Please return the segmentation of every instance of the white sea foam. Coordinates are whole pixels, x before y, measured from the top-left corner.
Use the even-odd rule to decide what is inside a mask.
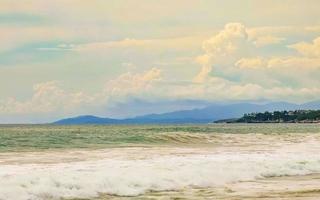
[[[0,165],[0,200],[36,200],[49,199],[72,198],[80,197],[85,198],[95,197],[102,193],[130,196],[142,194],[150,190],[160,191],[163,190],[176,190],[188,187],[207,187],[222,186],[227,183],[249,180],[271,176],[296,175],[302,175],[320,172],[320,156],[309,147],[307,143],[293,148],[282,148],[277,151],[267,152],[240,152],[236,153],[227,151],[208,151],[204,153],[195,149],[183,150],[183,154],[169,154],[158,156],[142,156],[126,158],[125,156],[113,158],[105,151],[100,155],[100,159],[66,163],[36,164],[18,164]],[[141,155],[148,155],[147,149],[141,149]]]

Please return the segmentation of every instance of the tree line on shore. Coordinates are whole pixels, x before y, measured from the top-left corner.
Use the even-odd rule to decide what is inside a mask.
[[[320,122],[320,110],[301,110],[289,111],[283,110],[285,111],[279,111],[269,112],[267,111],[263,113],[254,113],[244,114],[244,116],[238,119],[234,120],[234,122],[243,123],[250,123],[269,122],[279,122],[277,123],[284,122],[290,123],[307,122],[316,122],[316,123]]]

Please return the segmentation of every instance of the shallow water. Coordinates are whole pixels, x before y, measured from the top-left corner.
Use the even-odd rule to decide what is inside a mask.
[[[307,175],[320,173],[320,126],[316,124],[226,124],[216,125],[146,126],[1,126],[0,131],[1,144],[0,163],[0,199],[28,200],[33,199],[76,199],[80,198],[93,199],[114,199],[127,197],[141,199],[173,198],[183,194],[184,198],[197,199],[215,197],[219,194],[221,198],[237,188],[245,187],[238,191],[252,191],[253,185],[243,183],[252,183],[257,184],[263,180],[268,180],[273,177],[284,177],[288,176],[301,177]],[[315,179],[308,183],[308,189],[319,189],[320,179]],[[266,184],[273,188],[281,188],[280,181]],[[306,189],[303,185],[298,185],[295,189]],[[298,178],[292,183],[297,183]]]
[[[320,124],[214,124],[210,125],[178,125],[176,126],[170,125],[122,126],[65,126],[43,125],[0,125],[0,152],[19,151],[40,151],[54,149],[66,149],[79,148],[92,149],[114,147],[154,145],[179,145],[215,143],[215,137],[224,134],[246,134],[251,133],[260,134],[277,135],[295,133],[307,134],[310,133],[319,133]]]

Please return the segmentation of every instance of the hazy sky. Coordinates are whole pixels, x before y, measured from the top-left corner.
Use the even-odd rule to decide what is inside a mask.
[[[0,0],[0,122],[39,122],[48,121],[62,117],[83,114],[96,114],[103,115],[117,103],[124,103],[130,99],[139,99],[149,102],[171,101],[185,99],[216,101],[259,100],[264,99],[278,101],[304,102],[320,99],[320,0],[314,0],[222,0],[62,0]]]

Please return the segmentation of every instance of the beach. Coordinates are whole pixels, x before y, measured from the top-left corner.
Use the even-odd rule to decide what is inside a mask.
[[[56,199],[194,199],[320,199],[320,133],[318,125],[274,124],[245,125],[238,124],[234,125],[134,126],[125,127],[121,126],[61,127],[52,126],[0,127],[1,146],[0,161],[0,200],[12,199],[19,200],[35,199],[39,200]],[[50,142],[41,141],[40,134],[56,134]],[[2,140],[9,134],[16,138],[16,143]],[[109,140],[94,145],[99,134],[101,140]],[[39,147],[32,144],[40,142],[47,145]],[[72,141],[61,141],[67,137],[73,137]],[[58,133],[62,134],[59,143]]]
[[[247,199],[252,200],[272,200],[276,199],[289,200],[317,200],[320,196],[319,184],[320,178],[320,174],[311,174],[313,175],[298,176],[276,177],[251,181],[239,182],[223,186],[225,187],[207,188],[190,188],[178,191],[151,192],[139,197],[127,197],[107,196],[96,198],[101,200],[108,199],[120,200],[135,199],[147,199],[145,200],[154,199],[212,199],[235,200]]]

